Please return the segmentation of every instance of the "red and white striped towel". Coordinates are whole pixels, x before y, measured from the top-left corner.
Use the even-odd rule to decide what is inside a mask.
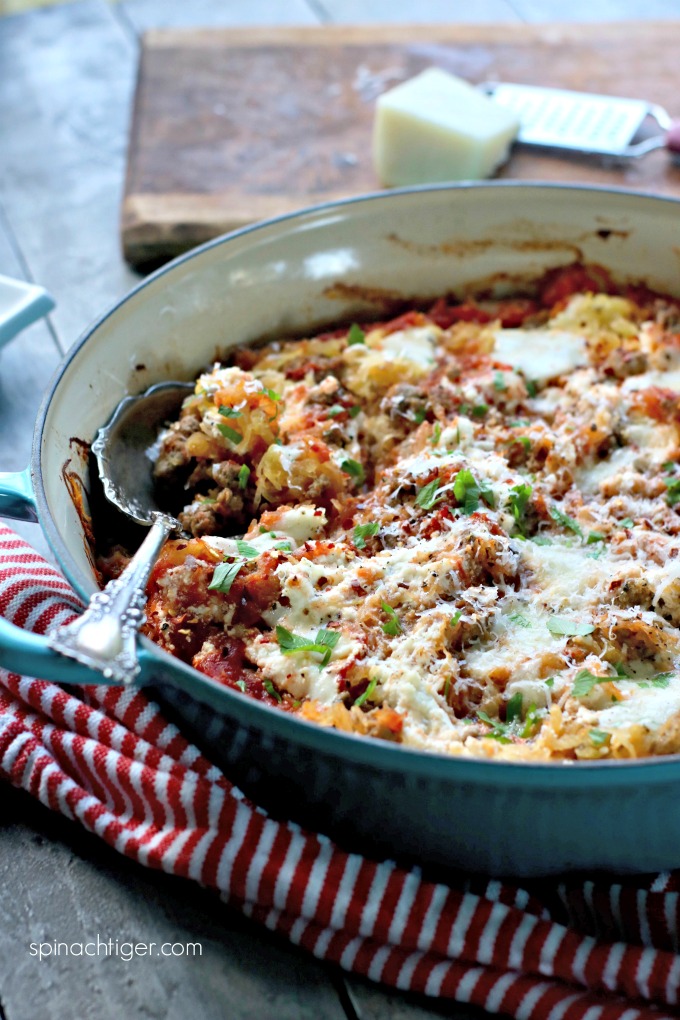
[[[193,747],[142,692],[95,686],[63,689],[55,684],[0,671],[0,775],[142,864],[193,879],[220,892],[231,905],[319,957],[388,985],[472,1004],[523,1020],[648,1020],[680,1016],[680,872],[637,879],[593,876],[519,884],[474,878],[452,887],[427,880],[420,872],[346,853],[323,836],[269,818]],[[65,580],[10,530],[0,525],[0,613],[20,626],[43,633],[50,622],[70,619],[79,605]]]

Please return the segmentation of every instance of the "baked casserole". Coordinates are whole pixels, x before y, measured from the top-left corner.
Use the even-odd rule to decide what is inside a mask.
[[[601,268],[576,265],[547,274],[531,296],[508,300],[439,300],[427,310],[410,310],[387,322],[353,324],[305,339],[279,339],[255,348],[241,348],[203,373],[156,448],[154,470],[160,492],[177,512],[187,537],[168,542],[149,583],[145,631],[158,645],[231,688],[317,723],[445,754],[533,760],[631,758],[680,752],[680,471],[678,467],[680,408],[680,309],[675,301],[641,287],[617,287]],[[126,555],[118,549],[101,561],[105,573],[117,572]]]

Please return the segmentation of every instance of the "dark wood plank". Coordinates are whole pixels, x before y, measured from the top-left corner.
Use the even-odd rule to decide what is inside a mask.
[[[575,25],[336,25],[313,28],[156,30],[145,37],[135,106],[123,214],[123,243],[127,258],[136,265],[168,257],[230,229],[304,206],[380,188],[370,157],[375,98],[386,88],[434,63],[473,82],[498,79],[642,97],[673,109],[676,102],[675,72],[677,57],[674,28],[662,22],[594,26],[585,37]],[[662,150],[619,167],[517,148],[499,174],[503,177],[611,184],[680,195],[680,170]]]
[[[101,0],[84,0],[46,8],[0,21],[0,131],[3,169],[0,178],[0,199],[35,278],[52,292],[58,304],[52,318],[64,349],[69,346],[87,325],[137,280],[120,258],[118,225],[129,116],[136,66],[136,47]]]
[[[119,1020],[120,1016],[181,1020],[192,1016],[204,1020],[259,1020],[270,1017],[279,1020],[343,1020],[345,1014],[323,967],[306,954],[243,919],[227,908],[214,894],[189,882],[146,870],[119,856],[95,837],[83,834],[75,824],[53,815],[22,792],[4,788],[0,838],[0,1001],[5,1020]],[[126,961],[120,954],[124,942],[182,945],[200,943],[201,955],[164,957],[152,954]],[[39,960],[37,943],[96,943],[98,935],[101,942],[118,941],[119,955],[66,955],[64,950]]]

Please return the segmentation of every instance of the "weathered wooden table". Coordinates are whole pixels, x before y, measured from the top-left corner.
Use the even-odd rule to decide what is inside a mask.
[[[139,31],[170,25],[316,24],[325,22],[412,21],[523,21],[620,17],[680,17],[680,0],[627,0],[617,5],[601,0],[570,0],[569,4],[528,0],[478,0],[468,5],[442,0],[191,0],[79,0],[0,18],[0,272],[43,283],[57,299],[55,312],[11,344],[0,356],[0,468],[13,471],[27,464],[33,420],[46,385],[61,356],[90,321],[138,280],[120,255],[118,222]],[[474,1011],[389,992],[343,975],[237,917],[213,895],[183,881],[143,870],[17,791],[2,786],[0,816],[0,1020],[106,1020],[121,1017],[211,1020],[218,1017],[299,1020],[304,1017],[418,1020],[436,1016],[471,1017]],[[202,956],[146,959],[52,957],[41,962],[28,950],[31,941],[83,941],[97,938],[139,942],[202,943]],[[48,552],[36,526],[18,528],[40,551]],[[31,0],[0,0],[0,13],[18,10]]]

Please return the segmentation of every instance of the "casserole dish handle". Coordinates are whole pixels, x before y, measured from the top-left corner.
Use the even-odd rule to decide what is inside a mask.
[[[42,287],[20,280],[0,275],[0,348],[20,332],[38,319],[48,314],[55,306],[55,302],[51,295]]]
[[[50,648],[46,637],[21,629],[0,616],[0,667],[22,674],[58,682],[86,684],[110,684],[117,682],[106,678],[100,673],[57,653]],[[12,519],[36,522],[38,519],[29,468],[17,473],[0,472],[0,515]],[[140,665],[144,671],[145,656],[140,648]]]
[[[38,520],[30,473],[28,468],[23,471],[14,473],[0,472],[0,516],[14,519],[34,522]]]
[[[118,681],[105,678],[102,673],[91,669],[54,651],[49,645],[46,637],[21,629],[0,616],[0,668],[21,674],[62,683],[120,685]],[[140,653],[140,664],[143,668],[144,656]]]

